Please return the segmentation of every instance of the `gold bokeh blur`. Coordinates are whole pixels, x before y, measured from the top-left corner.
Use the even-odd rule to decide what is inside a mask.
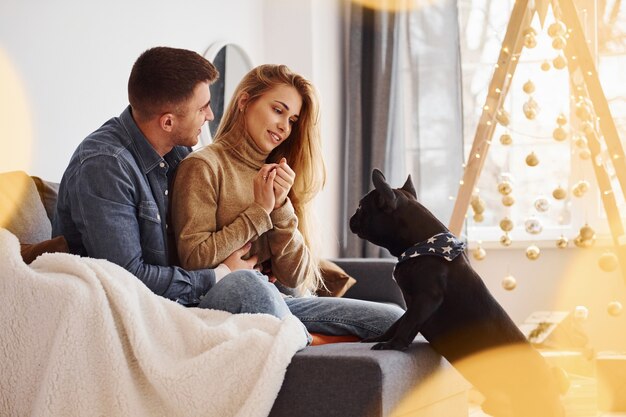
[[[386,11],[392,12],[399,11],[414,10],[419,9],[432,4],[436,4],[438,0],[352,0],[353,3],[359,4],[370,9]]]
[[[0,92],[0,123],[2,130],[0,137],[0,162],[0,172],[19,170],[30,171],[32,160],[32,149],[33,133],[31,113],[23,84],[18,73],[5,50],[0,47]],[[10,196],[0,195],[0,227],[6,226],[14,214],[14,209],[25,184],[16,182]]]

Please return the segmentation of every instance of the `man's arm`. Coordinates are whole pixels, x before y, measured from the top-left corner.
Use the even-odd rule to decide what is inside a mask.
[[[80,233],[84,247],[90,257],[106,259],[123,267],[135,275],[149,288],[157,294],[184,304],[194,304],[199,302],[199,298],[215,283],[215,274],[213,270],[206,269],[190,271],[177,267],[167,265],[168,260],[165,236],[161,224],[165,216],[161,216],[157,205],[140,171],[122,158],[111,156],[97,156],[85,160],[78,169],[74,177],[68,180],[68,191],[65,197],[69,199],[72,220]]]

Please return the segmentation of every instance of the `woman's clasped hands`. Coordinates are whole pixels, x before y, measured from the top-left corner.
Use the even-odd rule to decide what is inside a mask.
[[[288,194],[292,187],[295,179],[295,173],[287,163],[286,158],[281,158],[280,163],[265,164],[258,172],[254,179],[254,201],[258,204],[269,214],[275,209],[282,207],[286,202]]]

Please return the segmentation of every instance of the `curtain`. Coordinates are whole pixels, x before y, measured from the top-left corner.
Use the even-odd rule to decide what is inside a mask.
[[[454,202],[448,197],[456,195],[462,172],[463,149],[462,138],[461,77],[459,53],[459,35],[456,4],[453,0],[429,1],[408,0],[401,3],[407,6],[393,10],[363,6],[355,1],[345,1],[343,66],[345,123],[343,154],[342,220],[340,256],[345,257],[381,257],[390,256],[387,251],[363,241],[349,231],[348,220],[358,205],[358,201],[371,189],[371,173],[373,168],[379,168],[393,187],[400,187],[410,173],[421,202],[447,224]],[[381,0],[380,4],[390,3]]]

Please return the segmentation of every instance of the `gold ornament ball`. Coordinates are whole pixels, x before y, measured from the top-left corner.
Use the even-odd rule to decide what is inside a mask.
[[[561,50],[564,49],[567,43],[566,39],[562,36],[556,36],[555,38],[554,36],[552,43],[552,47],[557,50]]]
[[[607,310],[610,315],[615,317],[620,316],[623,310],[623,307],[621,303],[617,301],[611,301],[607,306]]]
[[[527,119],[531,120],[535,119],[537,115],[539,112],[539,106],[537,102],[531,97],[530,97],[528,101],[523,104],[523,111]]]
[[[575,137],[574,142],[576,146],[577,147],[581,149],[586,149],[588,144],[587,139],[584,137],[579,135]]]
[[[557,116],[556,121],[556,123],[560,126],[567,124],[567,120],[566,116],[562,113],[561,113]]]
[[[475,213],[473,216],[473,220],[478,223],[484,221],[484,215],[481,213]]]
[[[532,234],[540,234],[543,229],[543,227],[539,219],[538,219],[534,217],[530,217],[532,218],[528,218],[525,222],[525,229],[527,233]]]
[[[508,275],[503,278],[503,279],[501,283],[502,286],[505,290],[510,291],[514,290],[516,288],[517,282],[516,284],[516,280],[512,275]]]
[[[578,187],[574,187],[572,190],[572,194],[576,197],[582,197],[584,195],[584,191],[583,191],[579,188]]]
[[[585,249],[593,246],[595,242],[595,239],[584,239],[579,235],[574,239],[574,243],[577,247]]]
[[[588,149],[581,149],[578,155],[581,160],[589,160],[591,157],[591,151]]]
[[[508,207],[512,206],[515,202],[515,198],[511,195],[506,195],[502,197],[502,204],[507,207]]]
[[[526,250],[526,257],[530,260],[535,260],[539,258],[540,254],[540,250],[537,246],[533,245],[530,245]]]
[[[544,60],[541,65],[540,67],[542,71],[549,71],[551,67],[550,61]]]
[[[477,213],[483,213],[485,209],[486,205],[486,203],[481,198],[477,196],[478,197],[473,198],[471,202],[472,209]]]
[[[531,167],[533,167],[539,164],[539,160],[535,153],[533,152],[531,152],[526,158],[525,160],[527,165]]]
[[[512,220],[507,217],[506,217],[500,221],[499,225],[502,231],[503,230],[504,232],[508,232],[514,229],[514,224]]]
[[[578,305],[574,309],[573,315],[575,319],[579,321],[583,321],[587,319],[589,315],[589,311],[587,307],[582,305]]]
[[[589,121],[593,119],[593,116],[591,108],[588,104],[583,102],[580,102],[576,104],[576,106],[575,113],[578,118],[584,121]]]
[[[567,65],[567,61],[565,57],[561,55],[559,55],[553,59],[553,67],[559,70],[564,69]]]
[[[548,34],[550,37],[563,36],[566,34],[567,28],[563,22],[559,21],[555,21],[555,22],[551,24],[548,28]]]
[[[535,200],[533,204],[535,208],[538,212],[545,212],[549,210],[550,204],[549,200],[544,197],[540,197]]]
[[[556,243],[557,248],[562,249],[563,249],[567,247],[569,242],[567,238],[561,235],[557,240]]]
[[[512,191],[512,186],[510,182],[505,180],[505,181],[500,182],[498,185],[498,192],[503,195],[507,195],[511,193]]]
[[[536,47],[537,44],[536,37],[531,33],[524,35],[524,46],[527,48],[531,49],[535,47]]]
[[[533,120],[535,119],[537,115],[537,111],[534,108],[526,107],[525,106],[524,111],[525,117],[529,120]]]
[[[594,124],[589,121],[586,121],[582,123],[582,129],[587,138],[591,138],[595,137],[595,129]]]
[[[501,236],[500,241],[501,245],[505,246],[506,247],[510,246],[512,243],[512,241],[508,234],[504,234],[506,235]]]
[[[595,233],[594,229],[587,224],[584,225],[584,226],[580,228],[579,234],[583,240],[588,240],[595,239]]]
[[[580,180],[576,185],[583,193],[588,191],[590,186],[588,181],[584,180]]]
[[[496,120],[503,126],[508,126],[510,122],[510,116],[505,110],[501,109],[497,112],[496,116]]]
[[[618,258],[614,253],[610,252],[605,252],[599,257],[598,264],[601,269],[606,272],[611,272],[616,270],[618,266]]]
[[[567,133],[565,129],[562,127],[560,126],[553,130],[553,138],[557,141],[562,141],[566,139],[567,137]]]
[[[477,260],[483,260],[486,256],[486,251],[480,246],[473,250],[473,257]]]
[[[500,143],[505,146],[508,145],[512,144],[513,141],[511,135],[507,133],[500,135]]]
[[[471,204],[473,211],[477,214],[482,214],[485,210],[485,203],[482,199],[478,198],[477,199],[472,201]]]
[[[566,198],[567,194],[566,190],[559,186],[555,189],[554,189],[552,194],[555,199],[557,200],[561,200]]]
[[[531,94],[535,91],[535,87],[534,83],[530,80],[529,80],[523,84],[523,91],[527,94]]]

